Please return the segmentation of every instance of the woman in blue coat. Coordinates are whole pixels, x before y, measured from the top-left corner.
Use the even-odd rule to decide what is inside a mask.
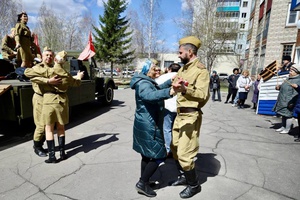
[[[141,73],[134,75],[130,83],[130,87],[135,90],[136,108],[133,129],[133,148],[136,152],[140,153],[142,157],[141,164],[141,175],[140,179],[136,185],[136,191],[149,197],[155,197],[157,195],[149,185],[149,180],[156,170],[161,162],[163,162],[167,155],[163,133],[164,99],[172,98],[174,91],[171,87],[171,79],[158,86],[154,79],[158,70],[156,66],[152,66],[152,62],[149,59],[143,66]]]

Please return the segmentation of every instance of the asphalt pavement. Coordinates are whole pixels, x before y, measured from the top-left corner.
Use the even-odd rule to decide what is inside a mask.
[[[139,178],[140,172],[140,155],[132,150],[132,129],[135,108],[134,91],[130,89],[115,90],[115,97],[112,106],[105,107],[98,103],[91,103],[74,107],[71,112],[70,124],[66,128],[66,147],[69,158],[56,164],[46,164],[43,158],[36,156],[33,151],[31,140],[23,140],[13,145],[6,145],[1,142],[0,161],[0,199],[7,200],[64,200],[68,199],[77,200],[134,200],[151,199],[135,192],[135,185]],[[223,102],[209,102],[203,109],[203,120],[200,138],[200,148],[196,162],[196,167],[203,191],[190,199],[221,200],[275,200],[300,199],[300,144],[294,142],[294,135],[298,131],[297,122],[290,134],[280,134],[274,131],[280,127],[280,118],[269,116],[256,115],[251,107],[251,99],[246,100],[246,109],[238,109],[230,104],[224,104],[226,93],[222,93]],[[168,158],[151,179],[160,183],[154,188],[158,195],[152,199],[163,200],[180,200],[179,193],[185,188],[182,186],[169,186],[169,182],[176,179],[176,168],[173,159]],[[59,152],[55,152],[58,157]]]

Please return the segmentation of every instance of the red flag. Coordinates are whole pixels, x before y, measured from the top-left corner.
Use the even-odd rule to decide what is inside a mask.
[[[41,56],[40,46],[39,48],[38,38],[37,34],[34,34],[34,42],[37,48],[38,55],[39,53]]]
[[[87,46],[85,48],[81,54],[79,55],[78,60],[85,60],[90,58],[94,56],[95,54],[95,48],[92,41],[92,35],[90,31],[89,36],[89,38]]]

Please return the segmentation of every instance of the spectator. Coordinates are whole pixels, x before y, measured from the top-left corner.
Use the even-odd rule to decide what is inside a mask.
[[[138,192],[152,198],[157,195],[149,185],[149,180],[161,163],[163,162],[167,155],[163,135],[163,112],[164,104],[163,100],[172,97],[174,93],[174,89],[170,89],[171,83],[171,79],[167,81],[163,84],[158,86],[154,79],[157,75],[155,70],[157,66],[152,66],[152,63],[149,59],[143,66],[141,73],[134,75],[130,83],[130,87],[135,90],[136,108],[133,129],[133,149],[137,152],[141,154],[141,176],[135,187]]]
[[[238,88],[236,87],[236,83],[239,77],[239,73],[238,75],[239,70],[238,68],[234,68],[233,70],[233,74],[230,75],[228,79],[228,84],[229,82],[228,89],[228,94],[225,102],[223,103],[227,104],[231,96],[231,101],[228,103],[234,103],[234,100],[237,94]]]
[[[238,99],[239,97],[238,104],[238,109],[243,109],[244,107],[245,99],[246,101],[248,93],[250,90],[250,88],[252,84],[252,81],[249,76],[249,72],[248,70],[244,70],[242,73],[241,77],[240,75],[237,81],[238,89]]]
[[[257,76],[257,77],[256,81],[253,84],[253,94],[252,101],[253,105],[252,109],[255,109],[256,111],[258,100],[260,87],[260,83],[261,77],[259,73]]]
[[[171,145],[172,135],[172,129],[176,115],[177,115],[176,104],[177,96],[175,96],[171,98],[164,101],[165,108],[164,111],[164,122],[163,127],[165,143],[168,156],[171,156],[170,143]],[[167,72],[156,79],[157,84],[161,84],[170,79],[176,76],[178,71],[181,67],[179,64],[173,63],[167,68]]]
[[[291,85],[294,84],[300,85],[300,67],[295,65],[293,65],[290,69],[289,73],[289,77],[284,81],[282,85],[277,85],[275,89],[280,91],[279,92],[277,99],[277,101],[273,109],[273,111],[277,113],[278,115],[282,116],[282,124],[281,128],[277,129],[276,132],[280,132],[281,134],[285,134],[289,132],[291,127],[293,114],[293,110],[296,102],[298,93]]]
[[[11,28],[10,34],[6,35],[2,40],[2,55],[3,59],[9,60],[12,61],[12,59],[16,57],[17,52],[14,49],[16,45],[15,38],[15,28]]]
[[[293,141],[297,142],[300,142],[300,94],[299,96],[300,90],[300,85],[296,84],[291,84],[292,87],[298,92],[296,104],[293,112],[293,116],[297,118],[298,124],[298,131],[297,138]]]
[[[279,70],[278,75],[290,74],[289,73],[289,71],[291,67],[293,64],[291,61],[291,56],[283,56],[282,61],[282,65],[280,69]]]
[[[217,101],[220,101],[221,102],[220,86],[220,79],[216,71],[213,71],[213,72],[210,78],[210,87],[212,90],[212,101],[215,101],[215,93],[217,92],[218,97]]]

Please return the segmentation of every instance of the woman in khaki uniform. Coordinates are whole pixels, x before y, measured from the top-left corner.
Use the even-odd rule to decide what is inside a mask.
[[[17,59],[22,61],[21,66],[22,67],[32,67],[33,57],[30,47],[31,46],[33,41],[31,36],[31,32],[28,26],[27,25],[28,20],[28,16],[26,12],[25,13],[24,11],[19,14],[18,15],[17,23],[15,27],[15,31],[16,49],[18,49]]]

